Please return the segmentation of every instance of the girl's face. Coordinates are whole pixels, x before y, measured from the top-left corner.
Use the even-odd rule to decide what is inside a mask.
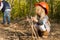
[[[36,6],[35,9],[36,14],[40,15],[42,10],[42,8],[40,6]]]
[[[36,6],[35,9],[36,14],[42,17],[46,16],[45,15],[45,11],[42,7],[38,6]]]
[[[2,0],[0,0],[1,3]]]

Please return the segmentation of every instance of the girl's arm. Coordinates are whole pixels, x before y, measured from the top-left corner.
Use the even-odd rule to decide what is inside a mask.
[[[48,25],[51,26],[49,19],[48,21]]]

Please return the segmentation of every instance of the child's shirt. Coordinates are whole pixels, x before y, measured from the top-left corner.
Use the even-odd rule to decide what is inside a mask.
[[[4,10],[9,10],[9,12],[11,8],[9,3],[6,1],[2,1],[3,5],[2,12],[6,11]]]

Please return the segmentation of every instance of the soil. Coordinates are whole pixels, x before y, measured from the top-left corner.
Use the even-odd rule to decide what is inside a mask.
[[[49,37],[47,39],[41,38],[43,37],[38,37],[38,39],[36,39],[34,36],[32,39],[32,35],[31,31],[32,31],[30,26],[27,22],[23,23],[25,22],[21,22],[15,23],[17,22],[13,23],[13,22],[9,25],[5,24],[7,25],[0,24],[0,40],[56,40],[60,40],[60,24],[56,23],[51,23],[51,31]],[[25,26],[25,24],[26,24],[26,25]]]

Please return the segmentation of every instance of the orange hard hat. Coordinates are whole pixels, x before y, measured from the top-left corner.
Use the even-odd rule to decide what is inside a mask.
[[[36,3],[35,6],[40,6],[44,9],[46,14],[48,14],[49,8],[48,4],[45,2],[38,2],[40,3]]]

